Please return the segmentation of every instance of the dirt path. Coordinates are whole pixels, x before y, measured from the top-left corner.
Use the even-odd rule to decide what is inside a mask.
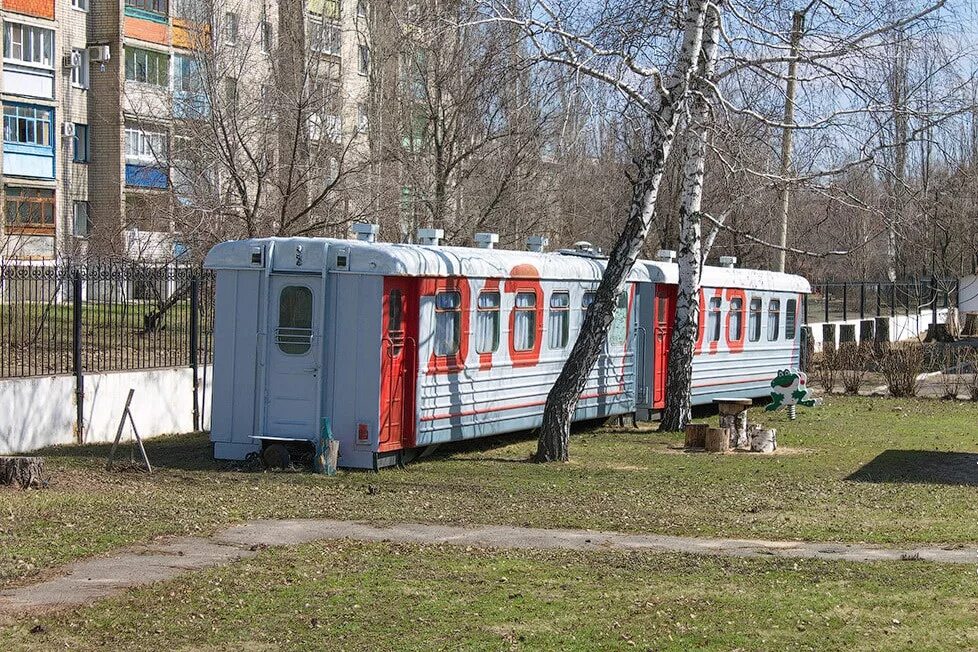
[[[316,520],[258,520],[224,530],[209,538],[190,537],[127,549],[110,556],[82,561],[64,567],[57,578],[0,592],[0,612],[10,616],[31,612],[84,605],[119,593],[126,589],[173,578],[181,574],[256,556],[263,547],[296,545],[321,540],[347,539],[378,542],[388,541],[412,543],[505,548],[595,550],[616,549],[750,557],[804,558],[858,562],[920,560],[948,563],[978,564],[976,547],[890,549],[856,544],[789,542],[625,534],[582,530],[557,530],[494,526],[464,527],[417,524],[403,524],[381,527],[346,521]]]

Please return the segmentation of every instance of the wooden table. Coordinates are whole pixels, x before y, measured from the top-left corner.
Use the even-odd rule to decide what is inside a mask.
[[[713,400],[714,404],[717,405],[720,417],[720,427],[727,430],[729,435],[731,448],[750,448],[747,424],[748,409],[753,406],[753,400],[749,398],[723,398]]]

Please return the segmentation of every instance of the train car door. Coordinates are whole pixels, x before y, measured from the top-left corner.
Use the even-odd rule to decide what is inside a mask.
[[[669,349],[675,321],[677,289],[677,285],[656,284],[653,317],[653,339],[654,343],[653,362],[653,409],[663,409],[665,405],[669,358]]]
[[[418,302],[416,280],[408,278],[386,278],[384,284],[383,307],[383,335],[381,351],[381,393],[379,445],[378,451],[383,452],[412,447],[414,443],[414,401],[417,355]]]
[[[322,296],[322,277],[317,275],[270,275],[269,286],[270,303],[268,313],[269,330],[272,335],[267,346],[262,436],[315,440],[318,435],[318,421],[321,396]]]

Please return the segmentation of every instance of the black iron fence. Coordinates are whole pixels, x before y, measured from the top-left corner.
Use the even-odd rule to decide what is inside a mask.
[[[809,324],[852,320],[883,316],[914,315],[929,311],[936,323],[938,310],[956,306],[958,290],[958,279],[942,279],[938,278],[895,282],[885,281],[851,281],[812,283],[812,293],[805,298],[805,314]]]
[[[214,292],[213,274],[196,266],[151,266],[128,263],[46,264],[6,264],[0,267],[0,378],[9,378],[188,366],[195,369],[210,362],[213,336]]]

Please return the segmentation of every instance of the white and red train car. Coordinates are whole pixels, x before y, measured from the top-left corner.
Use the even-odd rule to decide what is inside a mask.
[[[309,446],[318,439],[323,419],[328,419],[339,446],[340,466],[375,469],[407,459],[415,451],[434,444],[531,429],[540,424],[547,395],[570,351],[605,266],[601,258],[578,250],[551,253],[310,238],[267,239],[226,242],[211,249],[205,262],[217,275],[212,425],[211,437],[217,459],[240,459],[274,442]],[[706,266],[703,271],[699,333],[693,369],[693,403],[705,403],[722,396],[758,397],[767,395],[777,370],[798,366],[802,300],[811,287],[802,277],[765,271]],[[670,334],[673,329],[678,270],[671,262],[640,261],[631,273],[606,344],[578,404],[574,419],[583,420],[636,412],[648,419],[664,406]]]

